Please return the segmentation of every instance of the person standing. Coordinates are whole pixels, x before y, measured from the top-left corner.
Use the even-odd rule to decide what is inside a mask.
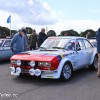
[[[48,37],[45,33],[45,28],[42,28],[40,34],[39,32],[38,41],[38,47],[42,46],[41,45]]]
[[[17,33],[16,33],[12,39],[11,44],[11,48],[13,53],[14,51],[14,54],[20,54],[18,53],[22,52],[26,51],[28,47],[27,46],[28,43],[25,42],[27,42],[26,37],[26,29],[22,28],[24,29],[22,29]]]
[[[97,46],[98,59],[98,63],[99,61],[98,66],[98,70],[97,74],[99,78],[100,76],[100,27],[96,33]]]
[[[36,48],[37,39],[36,30],[34,29],[33,28],[32,33],[29,38],[30,48],[31,51],[32,49],[35,50]]]

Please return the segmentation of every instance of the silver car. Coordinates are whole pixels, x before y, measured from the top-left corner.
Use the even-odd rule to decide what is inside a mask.
[[[96,46],[97,48],[97,44],[96,37],[90,37],[89,40],[95,48]]]
[[[10,47],[11,43],[11,39],[0,39],[0,61],[5,60],[9,60],[10,58],[13,54],[13,53]]]

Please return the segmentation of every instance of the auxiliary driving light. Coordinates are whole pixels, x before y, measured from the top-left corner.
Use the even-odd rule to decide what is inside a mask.
[[[15,68],[14,67],[10,67],[11,71],[11,74],[15,73]]]
[[[16,68],[16,73],[19,74],[21,73],[21,68],[19,67]]]
[[[34,69],[30,69],[29,71],[30,75],[34,76],[33,75],[35,74],[35,70]]]
[[[17,66],[20,66],[21,65],[21,61],[19,60],[16,61]]]
[[[41,74],[41,70],[37,69],[35,71],[35,75],[38,76],[42,75]]]
[[[35,61],[30,61],[29,64],[32,68],[33,67],[35,66]]]

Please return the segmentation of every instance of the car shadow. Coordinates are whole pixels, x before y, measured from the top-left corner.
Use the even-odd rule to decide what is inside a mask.
[[[35,77],[27,76],[26,75],[22,77],[15,77],[14,75],[13,80],[15,83],[21,83],[28,84],[26,83],[32,84],[34,84],[40,86],[46,85],[45,86],[51,85],[49,86],[53,85],[51,86],[55,86],[59,85],[57,86],[61,85],[72,84],[76,84],[74,83],[82,80],[86,78],[88,77],[86,76],[90,77],[89,76],[93,75],[93,72],[95,75],[96,71],[94,70],[90,70],[87,68],[83,68],[79,70],[78,70],[73,73],[73,76],[71,80],[65,82],[60,80],[54,79],[43,79]]]
[[[3,65],[11,63],[10,62],[10,60],[2,60],[4,61],[0,61],[0,65]]]

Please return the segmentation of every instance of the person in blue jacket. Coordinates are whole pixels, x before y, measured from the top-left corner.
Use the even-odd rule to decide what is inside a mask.
[[[48,37],[45,33],[45,28],[42,28],[40,34],[39,32],[38,41],[38,47],[42,46],[41,45]]]
[[[17,53],[23,52],[28,50],[27,47],[28,49],[28,45],[26,35],[26,29],[22,28],[18,33],[16,33],[12,39],[11,44],[11,48],[14,53],[15,54],[19,54]]]
[[[97,74],[99,78],[100,76],[100,27],[96,33],[97,46],[98,59],[99,64],[98,65],[98,70]]]

